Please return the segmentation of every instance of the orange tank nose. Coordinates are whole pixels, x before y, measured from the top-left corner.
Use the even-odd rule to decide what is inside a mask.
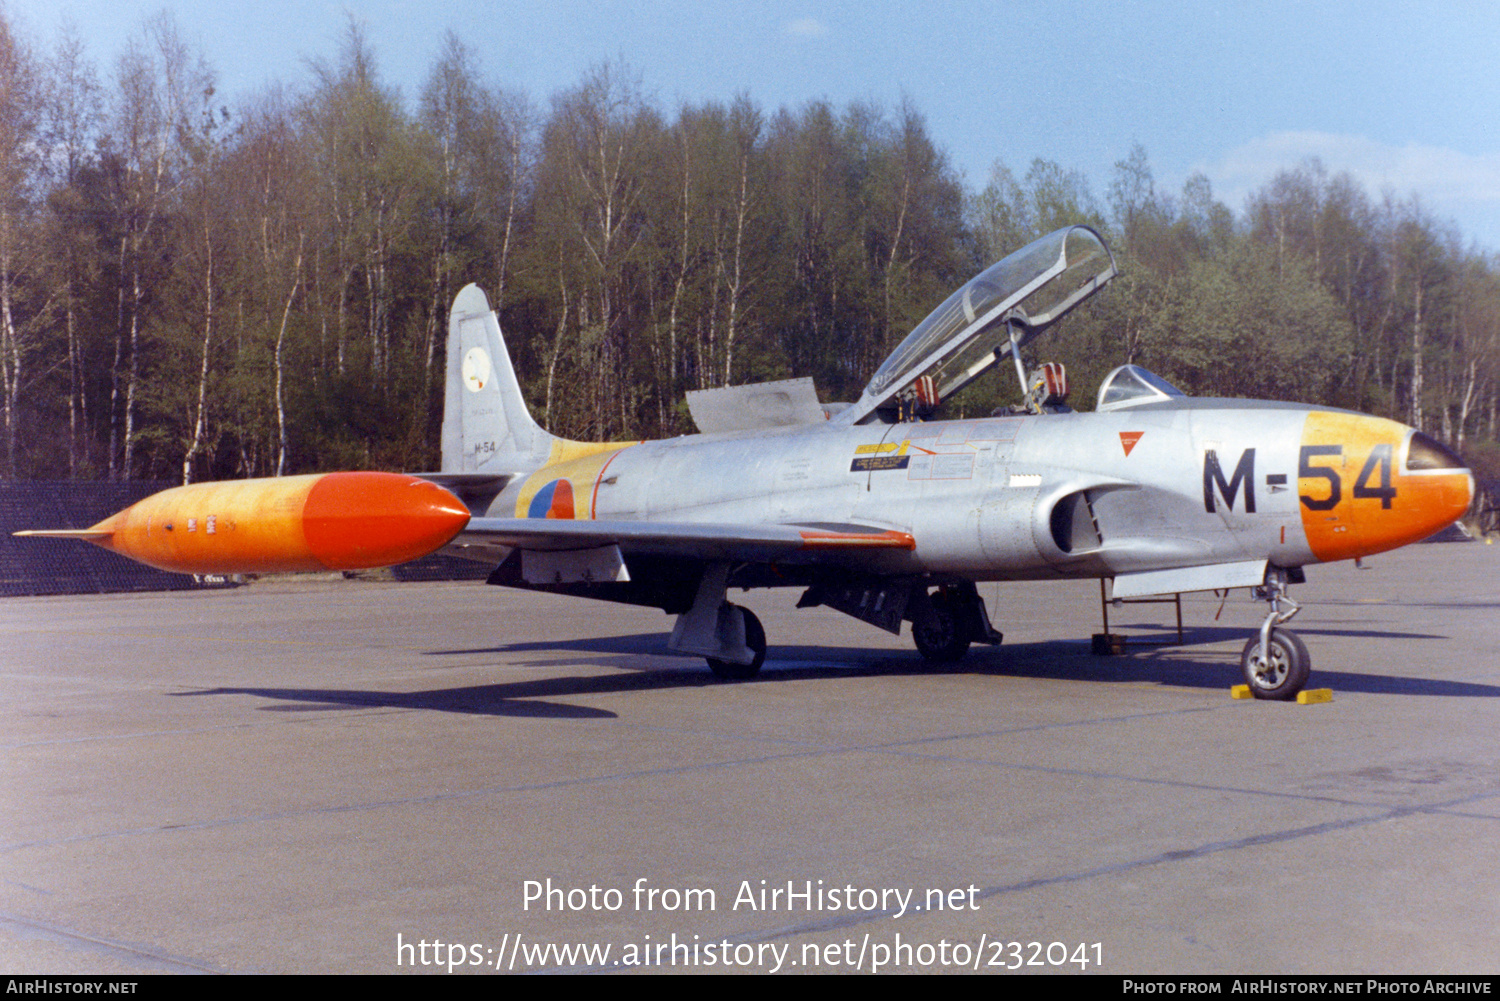
[[[1421,432],[1392,421],[1357,414],[1313,412],[1305,423],[1299,461],[1299,490],[1302,521],[1310,549],[1319,560],[1327,562],[1382,552],[1424,539],[1448,526],[1464,514],[1474,497],[1473,475],[1456,454]]]
[[[251,573],[363,569],[397,564],[426,555],[449,542],[467,523],[471,513],[458,498],[435,484],[411,476],[376,472],[348,472],[305,476],[198,484],[161,491],[78,535],[151,567],[186,573]]]
[[[424,556],[446,544],[468,523],[470,512],[458,498],[435,484],[414,477],[375,473],[338,473],[321,477],[309,493],[303,511],[302,522],[309,551],[329,569],[352,569],[394,565]]]

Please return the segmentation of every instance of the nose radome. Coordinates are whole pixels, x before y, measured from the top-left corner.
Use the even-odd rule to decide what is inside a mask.
[[[1426,538],[1462,517],[1472,504],[1475,494],[1475,480],[1472,472],[1455,452],[1420,431],[1413,430],[1408,440],[1404,464],[1406,477],[1411,483],[1430,516],[1428,531],[1420,538]]]
[[[1312,553],[1325,562],[1356,557],[1390,550],[1431,536],[1464,515],[1473,497],[1473,474],[1454,452],[1424,433],[1390,420],[1354,414],[1313,412],[1305,424],[1299,462],[1299,490],[1304,527]]]

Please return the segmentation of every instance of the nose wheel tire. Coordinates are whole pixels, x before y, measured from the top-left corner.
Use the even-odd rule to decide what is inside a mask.
[[[755,656],[751,664],[740,664],[710,657],[706,658],[708,665],[715,676],[724,680],[746,680],[756,676],[763,664],[767,648],[767,642],[763,627],[757,616],[750,610],[741,606],[730,606],[743,615],[745,644]]]
[[[1247,642],[1242,653],[1242,669],[1251,692],[1256,699],[1279,700],[1292,700],[1307,683],[1310,672],[1310,656],[1304,643],[1296,634],[1288,630],[1272,629],[1270,637],[1270,656],[1263,654],[1260,633],[1253,634]]]

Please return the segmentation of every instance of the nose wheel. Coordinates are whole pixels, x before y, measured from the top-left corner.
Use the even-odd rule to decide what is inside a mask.
[[[1268,653],[1259,635],[1254,635],[1247,641],[1242,654],[1242,669],[1252,693],[1257,699],[1290,700],[1306,685],[1310,672],[1310,656],[1304,643],[1296,634],[1288,630],[1273,629],[1270,636]]]
[[[1292,631],[1276,627],[1292,619],[1300,610],[1300,606],[1286,594],[1287,576],[1284,570],[1273,568],[1267,574],[1265,585],[1257,589],[1257,595],[1268,601],[1270,610],[1259,631],[1246,642],[1241,658],[1242,670],[1254,698],[1270,700],[1292,700],[1305,686],[1310,675],[1311,659],[1304,642]]]

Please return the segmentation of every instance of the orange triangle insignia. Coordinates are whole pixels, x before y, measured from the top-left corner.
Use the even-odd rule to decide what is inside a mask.
[[[1125,454],[1127,457],[1138,442],[1143,437],[1144,432],[1120,432],[1119,437]]]

